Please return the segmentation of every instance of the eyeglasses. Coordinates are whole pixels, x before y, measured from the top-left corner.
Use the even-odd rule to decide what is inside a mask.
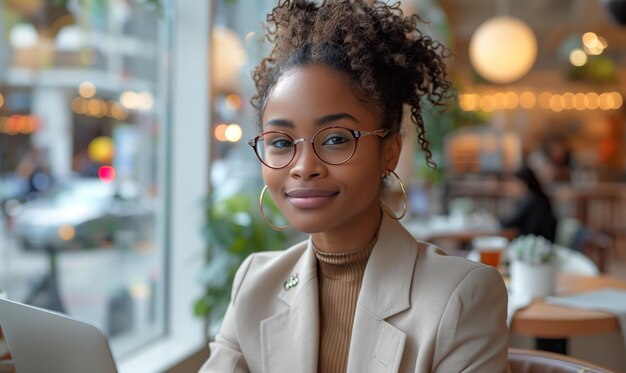
[[[321,161],[331,165],[339,165],[345,163],[350,160],[355,153],[359,139],[365,136],[374,135],[384,138],[389,133],[389,129],[380,129],[373,131],[360,131],[338,126],[324,128],[315,133],[310,139],[304,138],[295,139],[287,133],[280,131],[265,131],[247,143],[254,149],[257,156],[260,161],[269,168],[276,169],[284,168],[295,158],[296,152],[296,145],[301,142],[308,142],[312,144],[314,152]]]

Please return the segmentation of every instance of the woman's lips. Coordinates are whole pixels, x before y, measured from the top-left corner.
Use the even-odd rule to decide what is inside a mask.
[[[339,193],[336,191],[322,189],[304,188],[302,189],[294,189],[287,192],[286,195],[288,199],[295,207],[305,209],[312,209],[321,207],[331,202],[331,200]]]

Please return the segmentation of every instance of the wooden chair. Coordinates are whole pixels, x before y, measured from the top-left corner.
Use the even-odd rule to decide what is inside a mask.
[[[564,355],[544,351],[513,348],[509,348],[508,362],[512,373],[615,373],[617,372],[587,362]]]

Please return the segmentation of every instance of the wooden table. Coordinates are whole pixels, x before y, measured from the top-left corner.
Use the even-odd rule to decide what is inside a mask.
[[[597,311],[592,311],[548,304],[541,300],[535,300],[531,305],[516,312],[511,323],[511,332],[542,338],[566,338],[581,335],[599,334],[620,331],[620,326],[618,320],[613,314]],[[607,288],[613,288],[626,290],[626,281],[604,275],[596,277],[592,277],[568,274],[558,274],[557,279],[557,295],[569,295]]]
[[[448,239],[456,241],[462,244],[469,245],[474,238],[488,236],[500,236],[511,240],[518,236],[518,232],[514,229],[502,228],[503,229],[483,230],[474,230],[470,229],[461,231],[436,233],[429,235],[424,241],[430,242],[435,241]]]
[[[577,336],[608,333],[621,331],[618,319],[610,313],[580,309],[548,304],[541,300],[536,300],[527,307],[516,312],[512,319],[510,331],[516,333],[542,339],[566,340],[571,337]],[[557,295],[570,295],[598,290],[605,288],[626,289],[626,281],[604,275],[595,277],[567,274],[558,274],[557,279]],[[567,347],[566,341],[564,347],[565,351]]]
[[[469,248],[472,241],[475,237],[492,236],[502,236],[511,240],[517,236],[517,230],[500,227],[499,223],[491,216],[487,216],[484,222],[480,221],[480,215],[472,221],[469,221],[472,217],[466,217],[466,219],[460,222],[449,216],[433,216],[422,221],[417,220],[409,221],[403,221],[405,228],[418,240],[434,243],[441,240],[451,240],[456,242],[460,245]]]

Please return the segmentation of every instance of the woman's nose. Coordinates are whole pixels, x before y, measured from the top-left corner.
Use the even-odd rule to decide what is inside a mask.
[[[293,177],[300,178],[307,180],[322,176],[325,172],[326,168],[324,162],[322,162],[314,152],[313,145],[307,142],[298,143],[298,147],[296,150],[296,154],[291,164],[290,175]]]

